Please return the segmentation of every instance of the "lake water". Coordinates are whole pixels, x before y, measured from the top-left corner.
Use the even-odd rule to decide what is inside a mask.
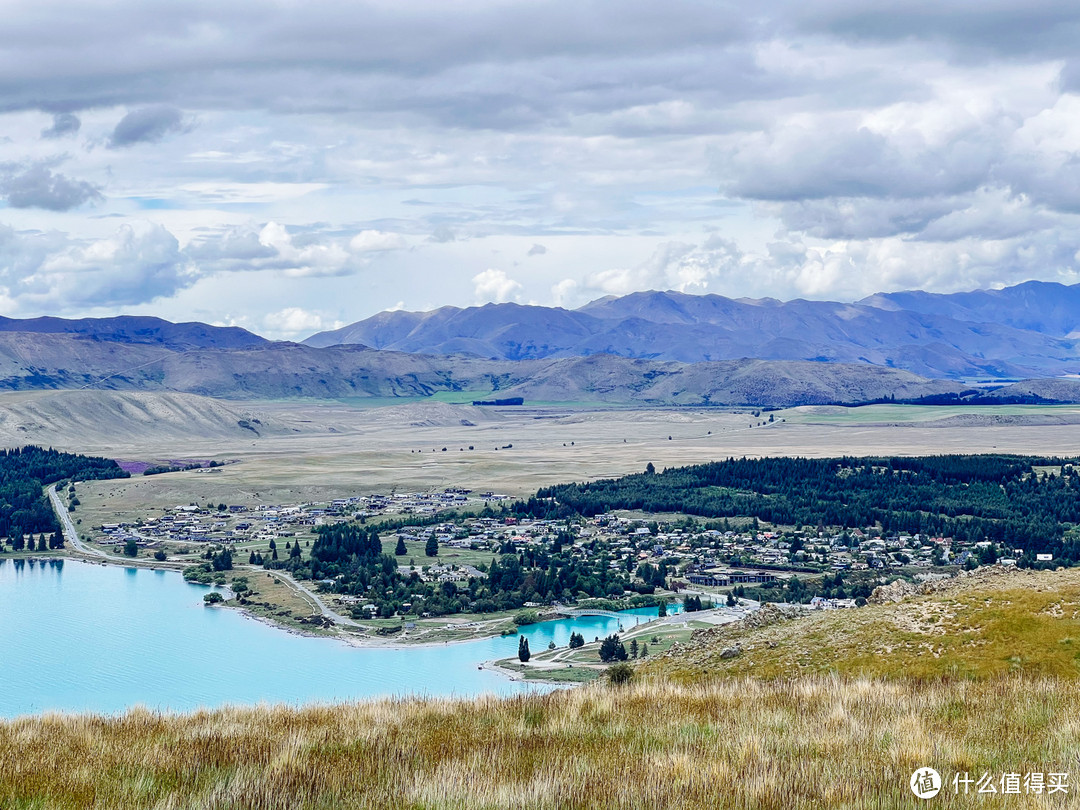
[[[69,560],[30,561],[0,559],[0,717],[54,710],[119,711],[138,704],[157,709],[182,711],[226,704],[287,703],[351,700],[391,695],[468,696],[486,693],[509,694],[551,687],[525,684],[476,668],[480,662],[516,655],[518,635],[433,647],[357,649],[335,640],[297,636],[249,618],[234,610],[204,608],[202,599],[207,587],[186,583],[177,572],[95,565]],[[655,608],[623,612],[622,618],[588,617],[540,623],[522,629],[534,653],[546,649],[550,641],[565,647],[573,630],[582,633],[588,641],[618,631],[620,620],[626,629],[657,614]]]

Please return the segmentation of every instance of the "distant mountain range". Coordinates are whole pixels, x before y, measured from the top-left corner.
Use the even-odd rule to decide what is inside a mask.
[[[575,310],[503,304],[461,309],[446,307],[427,313],[385,312],[345,328],[312,336],[302,344],[270,341],[242,329],[128,316],[98,319],[0,319],[0,390],[67,389],[176,392],[231,399],[425,397],[442,392],[524,398],[526,402],[548,401],[655,405],[784,407],[805,404],[852,404],[879,400],[1080,402],[1080,381],[1062,377],[1080,371],[1080,287],[1032,282],[1003,290],[944,295],[910,292],[875,295],[856,303],[733,299],[653,291],[600,299]],[[973,388],[967,379],[974,377],[998,382]]]
[[[374,348],[425,354],[462,354],[491,359],[514,360],[591,356],[597,354],[687,363],[746,359],[854,363],[903,369],[923,376],[956,379],[1005,379],[1080,373],[1080,287],[1033,281],[1005,289],[942,295],[918,291],[876,294],[856,303],[798,300],[783,302],[773,299],[732,299],[717,295],[691,295],[675,292],[643,292],[599,299],[574,310],[512,304],[493,304],[468,308],[444,307],[428,312],[386,311],[346,327],[312,336],[303,342],[313,348],[356,343]]]
[[[217,327],[197,322],[173,323],[156,317],[136,316],[120,316],[108,318],[88,318],[71,320],[52,317],[42,317],[31,319],[14,319],[0,316],[0,332],[6,332],[71,335],[118,343],[155,345],[177,350],[201,348],[247,348],[269,344],[268,340],[238,327]]]

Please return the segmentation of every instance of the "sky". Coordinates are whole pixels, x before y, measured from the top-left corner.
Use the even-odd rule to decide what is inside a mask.
[[[505,302],[575,307],[601,296],[651,289],[756,297],[855,300],[875,292],[918,288],[940,292],[999,287],[1035,278],[1076,284],[1080,259],[1080,5],[1073,0],[899,0],[761,0],[752,4],[696,0],[277,0],[5,0],[0,35],[0,316],[144,314],[241,326],[272,338],[298,339],[388,310]]]

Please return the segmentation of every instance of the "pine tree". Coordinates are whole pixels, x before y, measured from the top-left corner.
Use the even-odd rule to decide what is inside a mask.
[[[601,644],[599,652],[601,660],[606,663],[617,660],[622,661],[627,660],[628,654],[623,644],[619,639],[618,635],[612,635],[604,639]]]
[[[522,663],[530,661],[531,655],[527,637],[522,636],[519,640],[518,658]]]
[[[407,554],[407,549],[405,544],[403,538],[399,536],[395,551],[395,556],[403,556]]]
[[[433,536],[427,540],[425,547],[425,555],[429,557],[436,557],[438,554],[438,540]]]

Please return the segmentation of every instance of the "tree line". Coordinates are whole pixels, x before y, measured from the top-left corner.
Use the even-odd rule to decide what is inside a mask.
[[[948,536],[971,544],[985,540],[1022,548],[1031,553],[1048,552],[1065,561],[1080,561],[1080,492],[1080,463],[1077,459],[994,455],[944,455],[920,458],[874,457],[734,459],[583,483],[557,485],[539,490],[536,495],[511,507],[513,514],[543,518],[598,515],[615,509],[681,513],[711,518],[753,517],[774,525],[801,525],[846,528],[880,527],[884,532]]]
[[[63,547],[61,528],[45,492],[45,487],[63,481],[80,481],[130,477],[114,460],[67,453],[35,446],[26,446],[21,448],[0,450],[0,538],[9,538],[14,549],[19,551],[26,543],[24,535],[38,535],[35,550],[45,550],[42,541],[51,548]]]

